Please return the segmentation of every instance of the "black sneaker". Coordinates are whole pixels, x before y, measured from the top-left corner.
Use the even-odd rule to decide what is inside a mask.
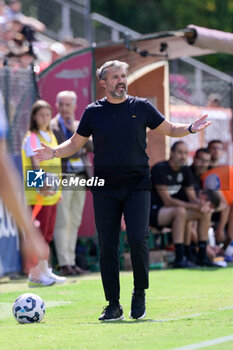
[[[143,290],[139,290],[135,289],[133,292],[132,296],[131,305],[131,310],[129,316],[130,318],[135,319],[142,319],[146,316],[145,297],[145,291]]]
[[[210,260],[208,259],[210,258],[206,257],[203,259],[197,258],[196,263],[196,265],[203,267],[219,267],[219,266]]]
[[[183,258],[183,259],[179,261],[175,261],[173,264],[173,268],[192,268],[197,267],[196,264],[186,259],[188,258],[184,257]]]
[[[122,306],[118,304],[114,303],[109,303],[109,305],[108,306],[104,308],[102,315],[98,318],[98,320],[103,321],[115,321],[122,320],[124,319],[123,310]]]

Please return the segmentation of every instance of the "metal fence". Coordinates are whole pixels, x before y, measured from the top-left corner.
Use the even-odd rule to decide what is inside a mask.
[[[232,77],[194,59],[190,58],[183,58],[175,60],[169,62],[170,78],[170,90],[171,104],[187,104],[197,106],[207,106],[208,98],[212,93],[219,95],[220,99],[221,107],[232,108],[232,103],[233,79]]]
[[[27,129],[29,120],[31,107],[37,96],[37,88],[35,82],[34,75],[31,69],[25,69],[19,68],[15,70],[6,66],[0,69],[0,90],[3,95],[6,113],[8,119],[9,127],[8,143],[9,147],[9,151],[14,155],[19,155],[21,152],[21,148],[23,137]]]
[[[90,11],[90,0],[22,0],[22,11],[25,15],[34,17],[36,18],[45,24],[47,29],[46,34],[52,38],[56,40],[60,40],[65,37],[82,37],[87,39],[91,44],[92,40],[92,33]]]
[[[22,0],[23,7],[22,9],[24,14],[28,16],[33,16],[45,24],[47,29],[45,34],[58,41],[63,39],[65,37],[81,37],[86,39],[89,43],[105,41],[118,41],[126,32],[132,37],[138,37],[140,34],[128,28],[97,13],[90,13],[90,0]]]

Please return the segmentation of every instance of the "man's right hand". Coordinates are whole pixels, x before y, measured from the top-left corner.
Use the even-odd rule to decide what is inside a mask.
[[[32,151],[35,153],[35,157],[40,161],[48,160],[53,158],[54,149],[47,145],[41,142],[41,144],[43,147],[35,149]]]
[[[214,209],[212,207],[210,202],[208,201],[204,201],[206,202],[201,203],[200,210],[202,213],[209,213],[209,214],[214,212]]]

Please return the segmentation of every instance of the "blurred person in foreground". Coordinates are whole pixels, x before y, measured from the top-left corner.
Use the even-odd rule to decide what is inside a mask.
[[[22,203],[23,194],[21,184],[19,180],[19,175],[16,170],[7,153],[7,148],[5,139],[7,131],[7,124],[2,99],[0,95],[0,196],[4,204],[12,215],[19,229],[22,256],[25,268],[28,269],[31,267],[36,265],[39,259],[47,259],[49,251],[48,246],[41,234],[34,225],[31,218],[31,213]]]
[[[87,106],[84,112],[76,133],[68,140],[53,149],[42,143],[42,148],[35,151],[39,160],[51,159],[59,157],[64,158],[78,151],[88,140],[91,135],[93,136],[94,153],[94,175],[103,180],[105,186],[92,188],[94,204],[95,218],[100,248],[100,263],[101,275],[106,299],[109,303],[99,318],[100,321],[115,321],[124,319],[123,309],[119,302],[120,297],[119,260],[118,252],[121,221],[122,213],[125,219],[128,239],[130,247],[134,279],[134,288],[131,303],[130,318],[141,319],[146,316],[145,291],[149,286],[149,248],[148,244],[149,228],[150,194],[151,183],[150,178],[150,172],[146,150],[146,128],[155,129],[164,135],[179,137],[198,132],[209,126],[212,122],[206,121],[207,115],[202,116],[191,124],[177,124],[167,121],[164,117],[148,100],[127,95],[127,79],[128,63],[115,60],[104,63],[97,71],[97,76],[101,86],[105,91],[106,97]]]

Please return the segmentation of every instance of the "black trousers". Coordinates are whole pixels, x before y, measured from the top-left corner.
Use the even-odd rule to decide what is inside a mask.
[[[134,283],[134,288],[140,289],[144,289],[148,288],[149,256],[149,249],[148,245],[149,229],[150,192],[142,190],[133,190],[128,188],[97,191],[93,193],[94,208],[95,214],[95,220],[98,233],[100,252],[100,268],[105,297],[107,301],[119,300],[120,296],[119,267],[119,242],[122,212],[125,218],[128,242],[130,247],[131,259],[133,269]]]

